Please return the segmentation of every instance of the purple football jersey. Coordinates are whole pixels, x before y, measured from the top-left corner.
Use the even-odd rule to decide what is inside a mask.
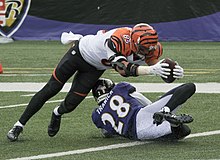
[[[134,87],[128,83],[124,82],[122,82],[118,84],[111,90],[106,98],[99,107],[94,110],[92,114],[92,119],[97,128],[102,128],[112,134],[118,134],[127,137],[135,136],[136,135],[131,135],[136,133],[135,128],[135,124],[134,120],[137,112],[138,111],[143,107],[136,99],[129,95],[133,92],[135,91],[135,87]]]

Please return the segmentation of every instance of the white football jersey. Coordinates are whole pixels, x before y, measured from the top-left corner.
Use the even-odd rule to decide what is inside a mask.
[[[83,37],[80,39],[79,48],[81,54],[85,61],[87,62],[98,69],[99,70],[103,70],[107,69],[112,68],[110,64],[106,65],[105,64],[109,59],[112,56],[116,54],[115,52],[111,50],[108,46],[107,41],[117,29],[117,28],[104,33],[102,31],[98,31],[96,35],[87,35]],[[133,54],[126,56],[122,55],[115,58],[113,61],[117,61],[117,59],[122,58],[123,58],[132,63],[139,64],[139,65],[144,64],[145,64],[145,62],[141,60],[138,60],[134,61],[133,58]],[[131,29],[129,28],[123,28],[129,30]],[[130,35],[126,35],[126,36],[130,38]],[[130,39],[128,42],[129,45],[130,41]]]
[[[106,60],[106,61],[112,56],[116,54],[115,52],[114,52],[108,47],[106,42],[114,32],[117,29],[114,29],[104,33],[97,32],[99,33],[95,35],[87,35],[80,39],[79,48],[81,54],[85,61],[86,61],[90,64],[95,67],[99,70],[103,70],[106,69],[111,68],[111,66],[107,66],[102,63],[102,62]]]

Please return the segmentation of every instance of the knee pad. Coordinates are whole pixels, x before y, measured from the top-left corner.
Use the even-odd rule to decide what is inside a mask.
[[[58,110],[59,113],[62,114],[71,112],[82,102],[85,97],[72,92],[69,92],[66,97],[64,101],[60,104],[60,106]]]
[[[49,94],[53,94],[51,95],[58,93],[62,88],[63,86],[64,85],[59,82],[52,76],[48,82],[47,83],[42,90]]]
[[[194,83],[188,83],[189,89],[191,91],[189,91],[191,94],[192,96],[196,91],[196,87]]]

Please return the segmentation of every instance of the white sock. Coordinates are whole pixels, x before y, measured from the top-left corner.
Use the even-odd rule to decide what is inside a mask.
[[[62,114],[59,114],[58,110],[59,106],[58,106],[53,110],[55,111],[53,111],[56,116],[60,116]]]
[[[25,126],[23,125],[18,121],[13,125],[15,126],[19,126],[23,128]]]
[[[170,112],[170,108],[166,106],[163,107],[163,109],[162,107],[160,111],[163,112]]]

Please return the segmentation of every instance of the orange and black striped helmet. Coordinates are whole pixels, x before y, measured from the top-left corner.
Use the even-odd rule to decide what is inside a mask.
[[[145,23],[141,23],[136,25],[132,28],[131,35],[131,47],[132,51],[136,54],[142,59],[144,59],[151,56],[152,50],[153,52],[156,48],[158,40],[158,35],[156,31],[156,30],[153,29],[153,27]]]

